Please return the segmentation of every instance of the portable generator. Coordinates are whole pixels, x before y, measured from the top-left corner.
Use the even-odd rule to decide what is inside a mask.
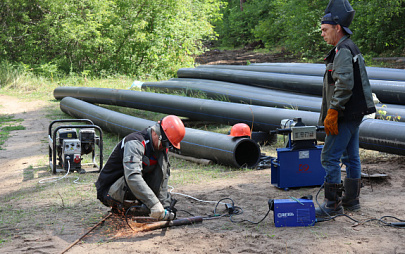
[[[51,122],[48,130],[49,150],[49,160],[51,171],[55,174],[59,172],[72,172],[76,171],[80,173],[85,173],[86,171],[83,167],[83,155],[91,154],[92,162],[87,164],[97,168],[96,173],[101,170],[103,162],[103,155],[102,151],[103,149],[102,132],[101,128],[93,124],[92,120],[86,119],[78,119],[74,120],[68,119],[62,119]],[[53,131],[53,125],[57,123],[68,123],[74,122],[78,123],[83,122],[87,125],[59,125]],[[99,164],[96,163],[96,150],[98,150]],[[97,129],[99,135],[95,134]]]
[[[288,135],[288,139],[286,143],[286,147],[276,149],[277,153],[277,158],[271,158],[271,183],[277,187],[287,190],[293,187],[314,186],[318,186],[322,185],[326,173],[323,167],[322,167],[320,158],[323,145],[317,145],[316,136],[316,131],[323,128],[315,126],[305,126],[301,118],[296,118],[292,120],[288,119],[281,120],[281,128],[277,129],[274,133]]]
[[[298,199],[291,197],[288,199],[270,199],[269,204],[270,210],[273,210],[274,218],[274,222],[276,227],[299,227],[312,226],[316,223],[315,208],[314,204],[311,197],[305,197]]]

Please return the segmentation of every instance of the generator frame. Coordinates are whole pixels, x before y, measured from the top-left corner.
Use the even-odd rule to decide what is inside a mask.
[[[87,119],[59,119],[51,122],[48,128],[49,152],[49,163],[53,174],[57,174],[56,152],[57,148],[56,139],[56,135],[59,130],[65,128],[91,129],[97,129],[99,133],[99,164],[96,163],[95,156],[96,154],[94,150],[92,152],[92,164],[99,170],[95,171],[88,171],[91,172],[99,172],[103,166],[103,146],[102,129],[98,126],[94,124],[91,120]],[[52,132],[52,126],[57,123],[87,123],[87,125],[63,125],[57,126]]]

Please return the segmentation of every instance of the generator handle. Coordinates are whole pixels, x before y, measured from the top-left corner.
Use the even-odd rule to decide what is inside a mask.
[[[99,131],[100,141],[99,147],[100,151],[100,162],[99,171],[102,169],[103,165],[103,142],[102,131],[100,127],[96,125],[73,125],[75,126],[69,125],[63,125],[56,127],[52,135],[48,137],[52,138],[52,149],[49,147],[50,152],[49,153],[50,158],[48,159],[51,160],[52,158],[52,173],[54,174],[58,173],[56,171],[56,135],[58,130],[64,128],[72,128],[72,127],[85,129],[83,128],[94,128],[98,130]],[[84,122],[91,122],[90,120],[86,119],[78,119],[80,120],[84,120]],[[68,121],[63,121],[62,119],[62,122],[70,122]],[[61,120],[57,120],[55,121],[59,121]]]
[[[55,123],[62,122],[86,122],[91,125],[95,125],[94,124],[90,119],[60,119],[52,121],[50,125],[49,126],[48,130],[48,134],[51,138],[52,131],[52,127]]]

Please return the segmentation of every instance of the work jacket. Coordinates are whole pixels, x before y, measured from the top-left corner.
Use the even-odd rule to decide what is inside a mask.
[[[149,209],[159,202],[165,207],[170,205],[170,196],[167,190],[167,186],[170,174],[170,167],[167,154],[169,150],[157,151],[154,150],[151,135],[151,129],[149,128],[141,132],[135,132],[128,135],[116,145],[108,160],[102,170],[96,183],[97,193],[97,197],[102,203],[106,193],[115,200],[122,203],[128,194],[128,190],[140,201],[148,207]]]
[[[322,125],[329,107],[338,111],[339,121],[348,121],[352,119],[360,119],[364,116],[376,112],[373,100],[371,88],[367,74],[364,59],[358,48],[348,36],[344,36],[332,50],[327,55],[324,60],[326,65],[326,69],[323,81],[323,95],[322,106],[320,115],[319,124]]]

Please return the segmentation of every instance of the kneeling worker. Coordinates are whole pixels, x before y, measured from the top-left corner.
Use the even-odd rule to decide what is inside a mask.
[[[136,201],[146,206],[150,212],[150,216],[159,220],[171,220],[176,216],[169,208],[171,201],[171,197],[167,187],[170,174],[170,165],[168,159],[168,149],[172,146],[180,150],[180,143],[185,135],[185,128],[183,123],[177,116],[169,115],[154,125],[145,129],[140,132],[134,132],[126,136],[117,144],[103,168],[96,183],[97,193],[97,197],[103,204],[116,210],[124,207],[126,200]]]

